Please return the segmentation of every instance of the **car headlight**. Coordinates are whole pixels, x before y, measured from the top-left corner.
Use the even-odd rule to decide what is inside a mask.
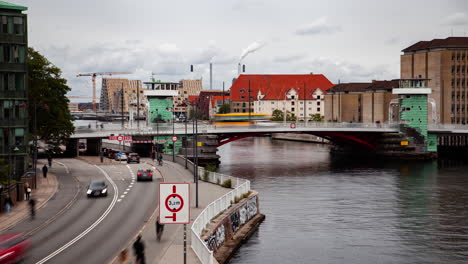
[[[87,194],[91,194],[92,192],[92,190],[88,189]]]
[[[100,192],[105,193],[107,192],[107,189],[104,189]]]

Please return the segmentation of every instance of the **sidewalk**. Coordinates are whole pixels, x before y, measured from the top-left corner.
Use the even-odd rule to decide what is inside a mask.
[[[53,173],[49,171],[46,178],[42,177],[42,173],[38,169],[37,180],[37,189],[33,189],[30,196],[36,198],[36,210],[37,210],[44,206],[52,197],[56,193],[58,189],[58,182],[56,177]],[[12,208],[9,216],[5,213],[0,214],[0,232],[6,231],[18,223],[25,219],[30,217],[30,211],[28,201],[22,200],[24,201],[17,201]],[[44,163],[38,163],[38,168],[41,168]]]
[[[164,231],[161,241],[158,242],[156,238],[155,221],[158,212],[158,208],[146,223],[140,232],[142,239],[145,244],[146,263],[155,264],[159,263],[164,264],[184,263],[183,258],[183,245],[184,229],[182,224],[178,225],[166,225]],[[193,174],[184,167],[166,160],[165,159],[163,167],[157,166],[155,167],[161,174],[165,182],[182,183],[190,183],[191,204],[190,213],[191,223],[196,218],[207,205],[231,190],[217,185],[201,181],[199,181],[199,208],[195,208],[195,184],[193,184]],[[191,224],[187,224],[187,264],[196,264],[201,263],[191,248]],[[133,238],[127,246],[128,252],[134,262],[132,245],[135,240]],[[150,159],[142,159],[142,161],[153,164]],[[119,263],[116,257],[112,263]]]

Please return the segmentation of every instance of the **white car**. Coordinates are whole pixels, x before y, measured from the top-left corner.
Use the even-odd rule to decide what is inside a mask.
[[[119,156],[118,159],[120,161],[127,161],[128,158],[126,154],[121,154],[120,158]]]

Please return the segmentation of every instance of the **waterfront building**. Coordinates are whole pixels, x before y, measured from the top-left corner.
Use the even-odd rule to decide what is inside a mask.
[[[0,2],[0,111],[0,160],[6,164],[10,164],[11,170],[7,173],[18,179],[28,166],[28,142],[27,138],[28,130],[27,97],[28,93],[27,70],[27,49],[28,45],[27,24],[27,15],[22,12],[27,10],[27,7],[17,5],[4,2]]]
[[[397,110],[394,105],[391,106],[390,102],[398,96],[392,94],[392,89],[399,87],[399,79],[395,80],[388,80],[357,83],[344,83],[338,84],[329,89],[325,97],[325,121],[348,122],[362,122],[367,123],[382,122],[386,122],[390,120],[398,120]]]
[[[147,103],[145,98],[144,93],[145,88],[142,87],[142,82],[139,80],[131,80],[119,78],[102,78],[102,84],[100,100],[100,109],[112,113],[122,113],[122,90],[124,95],[123,100],[123,110],[124,114],[132,113],[136,116],[137,108],[137,100],[140,104],[140,116],[144,115],[147,111],[146,107]]]
[[[227,96],[211,96],[210,100],[209,111],[209,116],[211,120],[213,116],[213,115],[218,113],[218,112],[220,109],[224,104],[228,104],[228,106],[230,102],[229,98],[231,97]]]
[[[188,106],[186,102],[190,96],[198,96],[202,88],[202,79],[196,80],[180,80],[178,87],[178,92],[179,90],[178,96],[174,97],[174,111],[175,115],[179,118],[184,118],[188,116]]]
[[[159,80],[152,79],[152,81],[148,82],[144,82],[147,89],[144,91],[144,95],[147,99],[147,116],[148,116],[147,120],[148,124],[151,124],[165,122],[170,122],[174,117],[173,111],[174,103],[174,98],[178,96],[178,89],[179,83],[167,82],[163,82]]]
[[[401,61],[401,78],[405,79],[412,78],[421,78],[428,79],[428,86],[433,90],[429,97],[434,99],[436,105],[438,118],[434,119],[443,123],[468,124],[468,37],[449,37],[444,39],[434,39],[430,41],[420,41],[402,50]]]
[[[79,111],[78,104],[77,102],[69,102],[68,105],[69,111],[72,112],[77,112]]]
[[[199,119],[205,119],[205,120],[210,118],[210,103],[213,97],[216,96],[229,96],[229,91],[215,90],[202,90],[197,98],[196,104],[198,116]]]
[[[287,111],[293,113],[299,120],[303,120],[315,114],[319,114],[323,116],[325,112],[324,105],[324,96],[333,85],[324,75],[320,74],[284,75],[246,75],[242,74],[236,80],[231,88],[231,113],[263,113],[272,114],[274,110],[278,109],[284,112]]]

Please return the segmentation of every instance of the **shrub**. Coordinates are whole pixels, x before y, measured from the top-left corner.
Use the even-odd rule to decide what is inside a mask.
[[[214,164],[207,164],[205,168],[206,171],[215,172],[216,172],[217,166]]]
[[[231,179],[228,179],[224,181],[222,185],[223,187],[227,188],[231,188],[232,184]]]
[[[251,193],[251,191],[249,191],[241,196],[244,198],[250,197],[249,196]]]
[[[217,178],[217,182],[216,180],[217,185],[220,185],[220,178]]]
[[[209,171],[205,170],[204,172],[203,179],[205,181],[209,181]]]

